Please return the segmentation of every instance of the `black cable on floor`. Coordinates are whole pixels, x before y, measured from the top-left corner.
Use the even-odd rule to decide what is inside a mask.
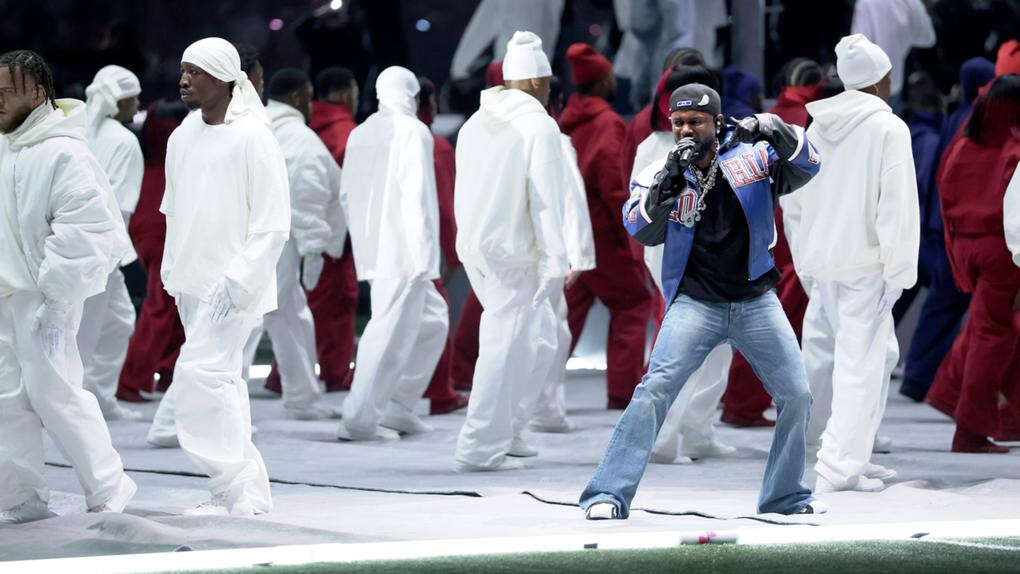
[[[330,488],[346,490],[395,494],[427,495],[440,496],[462,496],[476,498],[483,497],[480,493],[472,491],[418,491],[338,485],[333,484],[283,480],[270,477],[269,482],[274,484],[291,485],[300,485],[321,488]],[[125,472],[141,473],[198,478],[208,478],[205,474],[186,471],[162,470],[147,469],[125,468]],[[72,469],[71,465],[63,463],[46,462],[45,464],[52,467]]]

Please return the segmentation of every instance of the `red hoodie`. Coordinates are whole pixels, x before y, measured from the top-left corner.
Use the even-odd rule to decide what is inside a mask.
[[[434,140],[434,162],[439,213],[440,237],[440,245],[448,270],[461,266],[455,248],[457,228],[454,215],[455,150],[447,139],[433,132]]]
[[[584,181],[595,243],[596,251],[615,248],[629,250],[629,237],[622,224],[622,207],[629,197],[628,188],[629,175],[623,172],[624,142],[627,130],[624,120],[613,110],[608,102],[601,98],[584,96],[574,92],[570,97],[559,121],[560,129],[570,137],[577,152],[579,168]]]
[[[320,101],[313,101],[312,110],[309,126],[316,132],[332,154],[338,165],[343,165],[347,142],[350,133],[356,126],[353,115],[349,109],[343,105]]]
[[[784,122],[797,125],[806,128],[809,119],[809,115],[806,109],[806,104],[818,98],[821,90],[821,84],[809,86],[789,86],[782,88],[775,105],[770,112],[779,116]]]

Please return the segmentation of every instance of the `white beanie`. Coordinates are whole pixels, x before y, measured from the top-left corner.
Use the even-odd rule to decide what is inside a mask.
[[[526,31],[516,31],[513,36],[508,42],[505,56],[502,65],[502,74],[505,81],[548,77],[552,75],[551,67],[548,58],[543,50],[542,41],[536,34]]]
[[[835,47],[837,58],[837,74],[847,90],[854,90],[877,84],[891,69],[891,62],[886,53],[877,45],[868,40],[863,34],[852,34],[841,39]]]

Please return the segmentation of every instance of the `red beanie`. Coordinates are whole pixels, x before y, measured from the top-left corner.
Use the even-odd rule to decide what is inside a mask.
[[[486,87],[500,86],[504,85],[504,82],[502,74],[502,61],[492,61],[486,69],[485,77],[486,81]]]
[[[570,46],[566,53],[566,57],[571,67],[572,75],[572,80],[575,86],[587,85],[598,80],[612,71],[612,65],[609,60],[594,49],[591,45],[584,43],[575,43]]]
[[[996,77],[1011,74],[1020,74],[1020,42],[1014,39],[1003,43],[998,50],[995,68],[995,73]]]

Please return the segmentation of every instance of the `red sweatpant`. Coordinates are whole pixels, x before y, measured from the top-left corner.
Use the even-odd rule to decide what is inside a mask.
[[[450,362],[450,374],[456,389],[470,390],[472,385],[474,369],[478,354],[479,323],[483,309],[473,290],[469,290],[461,312],[452,341],[452,354]]]
[[[355,318],[358,300],[358,283],[354,263],[353,252],[348,239],[343,256],[338,260],[323,254],[325,262],[319,282],[312,291],[307,292],[309,306],[314,320],[318,362],[320,367],[320,379],[325,381],[328,390],[337,390],[345,380],[350,370],[350,364],[354,351]]]
[[[451,376],[451,363],[453,352],[452,338],[448,334],[447,341],[432,378],[424,394],[433,404],[454,402],[459,399],[459,395],[454,388],[454,380]],[[449,309],[449,295],[439,280],[433,282],[437,289],[446,302]]]
[[[139,260],[147,275],[147,286],[146,295],[137,319],[134,331],[130,340],[118,384],[118,394],[127,399],[138,396],[139,391],[152,392],[154,374],[158,372],[163,376],[169,376],[173,371],[175,363],[185,336],[174,299],[163,288],[160,272],[163,255],[164,237],[136,237],[135,247]]]
[[[926,400],[946,412],[952,412],[959,428],[978,435],[993,436],[1004,430],[999,420],[1015,418],[1018,406],[1014,400],[1020,396],[1020,375],[1016,368],[1020,351],[1020,338],[1013,324],[1014,303],[1020,288],[1020,269],[1014,266],[1002,237],[959,237],[954,239],[952,257],[959,271],[971,277],[974,290],[968,312],[967,324],[954,343],[950,353],[940,366]],[[1000,416],[999,393],[1013,402],[1006,416]]]
[[[733,362],[730,370],[727,388],[723,396],[723,415],[731,415],[751,419],[761,418],[764,412],[772,404],[772,397],[766,392],[762,383],[754,372],[749,363],[739,352],[734,352]],[[808,302],[808,297],[800,283],[792,263],[781,270],[781,278],[776,288],[783,309],[799,341],[804,317]]]
[[[644,372],[644,357],[648,322],[653,301],[647,282],[647,273],[644,264],[633,259],[629,246],[621,248],[596,250],[596,269],[582,273],[577,282],[565,291],[568,308],[568,321],[572,337],[571,353],[581,333],[589,311],[597,298],[605,304],[610,314],[610,320],[607,344],[607,386],[610,406],[623,407],[628,403]]]

